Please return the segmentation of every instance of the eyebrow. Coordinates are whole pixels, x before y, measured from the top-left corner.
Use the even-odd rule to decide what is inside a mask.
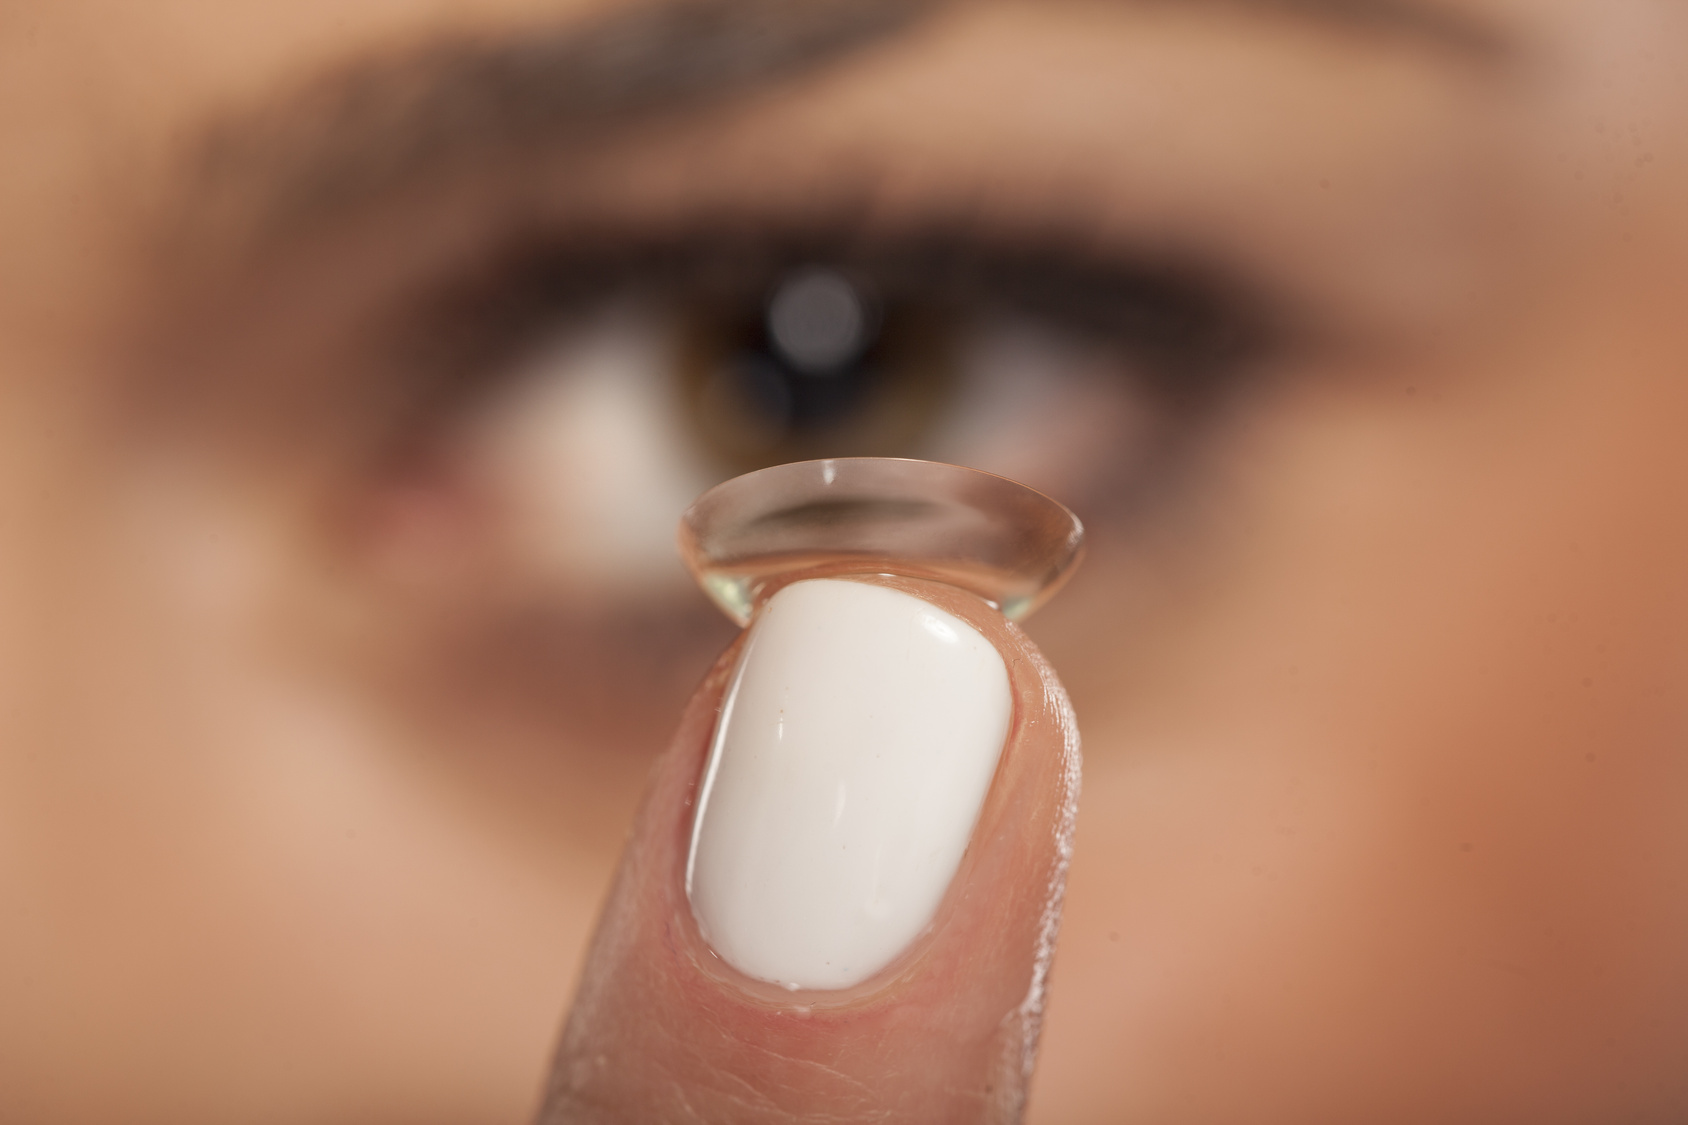
[[[1414,42],[1455,58],[1484,65],[1495,65],[1511,53],[1512,44],[1498,28],[1477,18],[1444,6],[1420,3],[1415,0],[1133,0],[1138,4],[1158,3],[1164,6],[1179,3],[1215,7],[1222,6],[1280,15],[1349,30]]]
[[[197,185],[187,210],[191,225],[210,226],[221,209],[262,238],[284,238],[325,215],[335,214],[441,170],[471,166],[538,143],[550,149],[589,142],[649,118],[680,114],[809,75],[906,33],[937,11],[967,0],[656,0],[593,21],[533,29],[501,39],[453,38],[398,54],[359,59],[254,113],[230,115],[203,132],[193,151]],[[1229,9],[1422,46],[1456,60],[1491,67],[1510,53],[1510,44],[1496,29],[1451,9],[1407,0],[1090,0],[1133,7]]]
[[[537,28],[497,40],[454,37],[394,55],[359,59],[257,110],[216,120],[193,147],[190,214],[215,221],[230,209],[271,237],[289,235],[321,213],[383,197],[387,191],[440,169],[467,166],[541,142],[551,150],[609,135],[643,119],[690,111],[815,72],[906,30],[946,0],[655,0],[589,23]]]

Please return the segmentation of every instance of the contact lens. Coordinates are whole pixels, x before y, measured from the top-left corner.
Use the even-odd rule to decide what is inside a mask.
[[[848,574],[887,573],[939,581],[977,594],[1012,620],[1022,620],[1055,594],[1082,555],[1082,523],[1064,505],[1025,485],[980,470],[921,460],[867,457],[826,459],[778,465],[736,477],[704,493],[681,517],[680,544],[685,563],[704,590],[733,621],[746,626],[759,603],[793,581]]]

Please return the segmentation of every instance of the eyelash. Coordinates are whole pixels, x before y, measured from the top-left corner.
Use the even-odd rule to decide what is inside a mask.
[[[677,305],[756,306],[785,272],[817,263],[862,277],[887,305],[909,301],[948,312],[1020,315],[1117,352],[1142,391],[1164,407],[1187,410],[1210,404],[1286,345],[1287,332],[1261,288],[1200,262],[1153,257],[1121,261],[1065,240],[1007,242],[984,231],[927,230],[867,239],[848,229],[813,231],[740,229],[673,232],[663,237],[562,237],[544,233],[522,237],[413,301],[399,318],[391,351],[423,414],[436,419],[497,389],[498,376],[558,326],[618,297],[637,296]]]

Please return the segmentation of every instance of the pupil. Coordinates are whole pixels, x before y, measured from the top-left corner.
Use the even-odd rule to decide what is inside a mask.
[[[771,288],[761,322],[748,330],[719,376],[729,385],[724,390],[748,416],[744,435],[769,448],[806,434],[815,435],[838,429],[860,410],[876,381],[877,369],[872,351],[877,335],[864,294],[846,278],[831,269],[808,268],[785,275]]]
[[[792,275],[777,286],[768,304],[767,329],[771,349],[800,373],[822,377],[832,376],[858,357],[871,342],[866,307],[856,288],[834,271],[815,269]]]
[[[903,302],[884,305],[843,271],[810,264],[775,276],[759,293],[694,309],[680,368],[700,437],[733,468],[741,471],[775,462],[848,455],[906,455],[941,403],[949,365],[944,349],[945,331],[930,315]]]

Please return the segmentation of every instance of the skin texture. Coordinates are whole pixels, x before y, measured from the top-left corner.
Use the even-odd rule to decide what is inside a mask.
[[[1071,399],[949,455],[1020,477],[1072,504],[1090,528],[1090,560],[1027,630],[1069,689],[1086,738],[1086,785],[1029,1120],[1054,1123],[1677,1122],[1688,1116],[1688,755],[1687,443],[1688,289],[1688,41],[1679,7],[1650,0],[1447,0],[1433,20],[1357,16],[1349,4],[958,3],[795,70],[756,63],[742,86],[620,116],[482,128],[289,214],[275,186],[308,181],[324,137],[364,154],[410,118],[344,112],[347,72],[396,74],[366,106],[412,105],[416,58],[447,44],[527,42],[621,18],[637,3],[241,3],[62,0],[0,10],[0,914],[0,1120],[38,1122],[515,1122],[533,1118],[572,992],[649,986],[674,965],[587,943],[648,778],[655,782],[615,899],[635,933],[663,909],[659,862],[713,684],[682,709],[734,631],[689,586],[666,539],[684,499],[710,481],[656,473],[674,442],[607,441],[566,471],[502,459],[520,443],[477,412],[516,346],[478,320],[476,395],[434,378],[440,338],[510,247],[696,243],[700,230],[740,247],[817,229],[868,257],[926,238],[1214,276],[1272,340],[1186,411],[1118,390]],[[579,1009],[554,1092],[598,1030],[619,1048],[719,1002],[755,1032],[767,1011],[715,980],[677,1014]],[[534,529],[610,527],[589,502],[652,512],[657,545],[585,567]],[[792,1117],[832,1111],[826,1077],[782,1103]],[[1024,950],[976,983],[1023,997]]]

